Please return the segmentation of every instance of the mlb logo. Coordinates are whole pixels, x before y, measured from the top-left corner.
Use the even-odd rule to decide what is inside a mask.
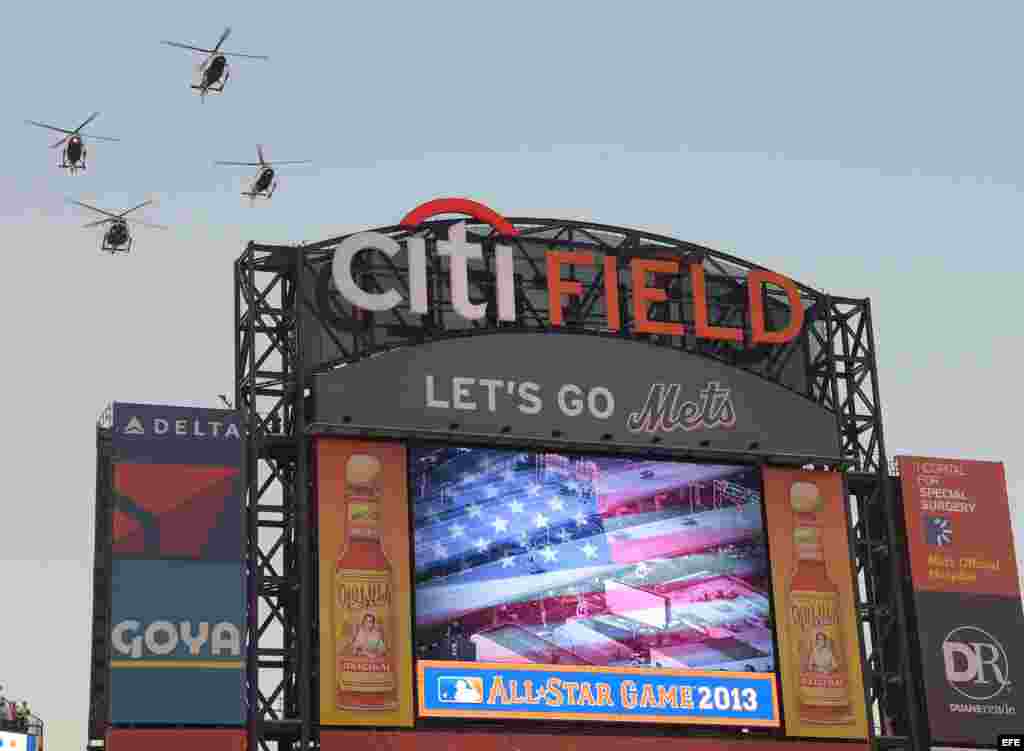
[[[953,540],[953,535],[952,520],[943,517],[933,516],[927,516],[925,519],[925,532],[926,544],[934,546],[946,546],[952,544]]]
[[[457,677],[445,676],[438,678],[438,696],[440,701],[446,703],[483,704],[483,682],[481,678],[477,677],[461,676]]]

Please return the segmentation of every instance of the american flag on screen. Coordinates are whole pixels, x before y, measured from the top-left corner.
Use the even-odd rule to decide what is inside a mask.
[[[430,629],[454,620],[494,622],[500,617],[522,623],[536,619],[537,602],[561,603],[581,617],[600,607],[608,579],[648,590],[665,592],[726,574],[733,577],[753,577],[767,570],[766,551],[753,543],[763,532],[758,477],[750,468],[494,450],[442,448],[411,451],[414,510],[417,628]],[[566,615],[542,608],[556,621]]]

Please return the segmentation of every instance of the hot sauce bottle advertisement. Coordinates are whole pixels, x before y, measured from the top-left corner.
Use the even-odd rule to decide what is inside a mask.
[[[866,739],[867,729],[860,656],[853,605],[852,577],[842,481],[840,474],[766,468],[764,473],[765,501],[767,513],[786,734],[804,737]]]
[[[316,445],[320,573],[320,720],[321,724],[349,725],[412,726],[409,545],[406,449],[399,444],[319,438]]]

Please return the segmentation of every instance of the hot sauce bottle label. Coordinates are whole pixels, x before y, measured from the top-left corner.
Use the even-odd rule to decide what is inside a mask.
[[[379,538],[378,526],[381,520],[378,504],[373,502],[352,502],[348,503],[349,512],[348,519],[351,537],[375,539]]]
[[[849,705],[848,683],[843,642],[840,626],[839,597],[834,593],[793,590],[790,596],[790,622],[799,674],[799,693],[801,704],[811,707],[843,708]]]
[[[336,611],[338,615],[336,626],[337,683],[339,691],[369,693],[390,692],[396,688],[396,678],[392,665],[393,644],[390,636],[393,632],[392,589],[389,572],[385,571],[339,569],[336,573]]]

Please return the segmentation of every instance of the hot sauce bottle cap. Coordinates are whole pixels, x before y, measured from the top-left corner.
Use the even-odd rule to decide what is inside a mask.
[[[817,512],[821,511],[824,505],[817,484],[801,481],[791,485],[790,498],[791,506],[796,515],[793,539],[798,558],[805,560],[821,560],[823,553],[823,541],[819,521],[816,517]]]
[[[815,513],[821,511],[824,505],[818,488],[816,484],[810,482],[800,481],[792,484],[790,492],[790,500],[793,511],[800,513]]]
[[[346,482],[350,487],[371,488],[382,471],[382,465],[379,459],[375,456],[363,454],[355,454],[350,457],[346,466]]]

